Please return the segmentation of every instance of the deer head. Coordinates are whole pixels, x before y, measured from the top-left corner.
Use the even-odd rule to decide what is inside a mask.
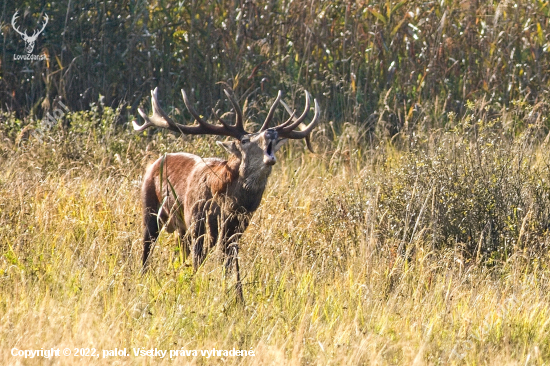
[[[30,37],[25,30],[25,32],[21,32],[16,25],[15,22],[18,17],[18,11],[12,16],[12,21],[11,23],[13,28],[17,33],[21,35],[25,43],[25,49],[28,54],[32,53],[34,48],[37,37],[42,33],[46,26],[48,22],[48,18],[47,14],[44,14],[44,22],[40,30],[35,30]]]

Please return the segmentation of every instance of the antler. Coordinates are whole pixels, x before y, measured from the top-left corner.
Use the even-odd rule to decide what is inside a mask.
[[[177,123],[172,120],[160,107],[158,101],[157,93],[158,87],[151,92],[151,100],[153,112],[152,116],[148,116],[141,108],[137,109],[139,113],[146,122],[141,126],[135,121],[132,122],[134,130],[141,131],[153,126],[170,130],[174,132],[193,135],[206,134],[229,136],[240,139],[244,135],[248,134],[244,129],[242,123],[242,113],[234,100],[230,97],[229,98],[236,110],[237,120],[235,125],[230,125],[218,117],[222,124],[222,126],[212,124],[205,122],[192,106],[184,90],[181,90],[184,102],[188,110],[199,124],[190,126]]]
[[[18,11],[16,11],[12,18],[12,23],[11,23],[14,30],[19,34],[24,37],[28,37],[28,35],[26,34],[26,30],[25,32],[21,32],[16,25],[15,22],[18,17]]]
[[[44,16],[45,20],[45,21],[40,31],[35,30],[33,33],[33,35],[29,37],[30,39],[35,40],[38,36],[39,35],[43,32],[45,28],[48,23],[49,18],[46,13]]]
[[[310,140],[310,133],[316,126],[319,120],[320,109],[317,100],[314,99],[315,112],[313,118],[307,127],[302,128],[303,122],[307,116],[310,108],[310,95],[306,90],[305,92],[306,103],[303,114],[297,118],[295,116],[295,111],[292,111],[286,103],[281,100],[281,103],[290,115],[288,120],[274,128],[278,133],[279,137],[293,139],[300,139],[304,138],[306,140],[306,144],[309,150],[313,152]],[[300,131],[295,131],[296,127],[300,127]]]
[[[224,92],[228,98],[232,105],[235,110],[236,116],[235,128],[236,127],[242,129],[244,129],[243,120],[243,115],[242,111],[240,107],[236,101],[226,88],[225,90],[224,88]],[[220,121],[224,124],[226,123],[221,120]]]
[[[151,93],[151,101],[153,114],[149,117],[141,108],[137,109],[139,113],[146,122],[140,126],[136,121],[132,122],[134,130],[141,131],[153,126],[170,130],[177,133],[194,135],[207,134],[229,136],[239,139],[245,135],[250,134],[243,128],[243,116],[242,111],[237,102],[228,90],[224,91],[235,111],[236,119],[234,126],[229,124],[217,115],[215,110],[212,110],[214,115],[222,125],[217,125],[211,124],[203,120],[190,103],[186,93],[183,89],[181,90],[184,102],[188,110],[195,119],[198,124],[189,126],[174,122],[159,106],[157,92],[159,88],[155,88]],[[279,102],[283,105],[290,115],[289,119],[283,123],[273,128],[281,138],[298,139],[304,138],[310,151],[313,151],[310,142],[310,133],[317,124],[320,111],[318,103],[316,99],[314,100],[315,110],[314,117],[307,127],[302,128],[303,122],[307,116],[310,108],[310,95],[306,90],[305,95],[306,102],[304,112],[297,118],[285,102],[281,100],[283,92],[279,91],[278,96],[271,107],[267,116],[259,132],[265,131],[269,126],[275,112],[276,107]],[[296,127],[300,127],[300,131],[295,131]]]
[[[277,104],[280,102],[282,96],[282,92],[279,90],[277,97],[270,109],[268,114],[264,122],[264,123],[260,129],[259,132],[261,132],[267,129],[268,128],[271,121],[275,112]]]

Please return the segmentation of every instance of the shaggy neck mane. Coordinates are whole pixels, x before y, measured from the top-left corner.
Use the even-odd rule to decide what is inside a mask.
[[[209,185],[213,194],[222,194],[226,193],[228,188],[232,183],[238,179],[239,173],[240,159],[236,157],[232,156],[226,161],[217,161],[209,167],[212,174],[209,174]]]
[[[227,161],[222,161],[211,167],[213,174],[210,175],[210,186],[213,194],[225,195],[233,198],[234,203],[250,212],[254,212],[258,207],[260,203],[271,171],[271,166],[258,169],[243,167],[241,159],[235,156],[230,156]]]

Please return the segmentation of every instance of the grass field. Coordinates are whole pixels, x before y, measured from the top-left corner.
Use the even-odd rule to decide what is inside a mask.
[[[140,178],[147,164],[165,152],[186,151],[205,156],[224,156],[212,138],[175,139],[168,135],[137,136],[126,126],[110,127],[109,115],[96,123],[86,115],[71,114],[72,128],[51,130],[40,143],[30,132],[7,128],[10,117],[4,116],[0,154],[0,365],[147,364],[247,364],[486,365],[543,365],[550,361],[550,258],[547,252],[550,199],[550,172],[545,129],[536,121],[519,129],[517,123],[532,111],[519,106],[489,118],[473,107],[460,119],[450,113],[446,129],[375,138],[350,125],[336,138],[326,123],[315,136],[316,154],[310,154],[301,144],[291,144],[282,150],[259,209],[241,242],[241,270],[244,275],[245,307],[236,304],[233,277],[224,280],[218,252],[213,252],[195,275],[176,249],[176,237],[163,233],[155,249],[150,272],[140,275],[141,229]],[[168,350],[254,350],[254,356],[179,356],[175,359],[133,355],[134,348]],[[46,362],[43,358],[26,359],[10,354],[14,347],[20,350],[94,348],[99,357],[60,356]],[[126,349],[129,356],[103,358],[103,350]]]

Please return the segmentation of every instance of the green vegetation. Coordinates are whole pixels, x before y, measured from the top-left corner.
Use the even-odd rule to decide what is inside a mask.
[[[549,126],[549,3],[544,1],[502,2],[396,2],[380,3],[312,1],[257,2],[82,2],[26,1],[0,5],[3,48],[0,70],[0,330],[0,365],[43,365],[46,360],[14,358],[10,349],[97,348],[100,358],[58,357],[53,364],[205,364],[542,365],[550,361],[550,201]],[[176,237],[163,232],[153,254],[150,272],[140,275],[141,235],[140,180],[147,164],[165,152],[184,151],[203,156],[223,156],[214,136],[176,138],[163,132],[134,133],[128,123],[142,104],[148,109],[148,91],[158,85],[163,105],[175,119],[189,121],[178,89],[191,90],[197,110],[208,115],[212,105],[225,112],[231,108],[220,92],[228,84],[242,99],[249,127],[261,120],[279,88],[285,91],[285,100],[300,109],[303,88],[322,102],[322,122],[312,136],[315,153],[310,153],[296,140],[281,150],[261,206],[241,241],[241,270],[244,276],[245,308],[236,303],[233,278],[223,279],[218,250],[213,252],[196,275],[177,249]],[[102,359],[102,350],[139,348],[171,350],[254,349],[256,357],[180,357],[175,360],[129,356]],[[9,25],[17,5],[22,12],[18,22],[31,33],[43,11],[51,18],[34,51],[49,56],[43,63],[14,60],[12,55],[24,52],[22,40]],[[48,126],[41,118],[61,101],[67,106],[59,123]]]
[[[376,2],[310,1],[151,1],[97,1],[77,0],[56,2],[27,0],[18,2],[5,2],[1,10],[3,49],[0,76],[1,107],[16,111],[19,117],[30,115],[41,118],[59,96],[71,111],[84,110],[102,94],[110,107],[125,103],[135,109],[157,85],[165,102],[183,110],[179,89],[193,90],[193,96],[208,114],[210,106],[223,96],[221,83],[228,83],[239,94],[255,99],[272,98],[280,88],[293,99],[303,87],[319,99],[326,120],[357,123],[373,129],[377,120],[372,114],[384,112],[385,128],[394,133],[425,123],[423,117],[428,112],[452,111],[463,114],[466,101],[484,98],[488,104],[508,105],[513,100],[524,99],[533,105],[547,98],[550,62],[549,1],[494,2],[490,1],[399,1]],[[35,53],[47,55],[47,61],[28,63],[13,59],[13,54],[24,54],[24,43],[9,23],[17,8],[24,10],[17,24],[32,33],[46,12],[50,19],[44,33],[38,37]],[[438,127],[446,122],[436,118],[424,127]]]

